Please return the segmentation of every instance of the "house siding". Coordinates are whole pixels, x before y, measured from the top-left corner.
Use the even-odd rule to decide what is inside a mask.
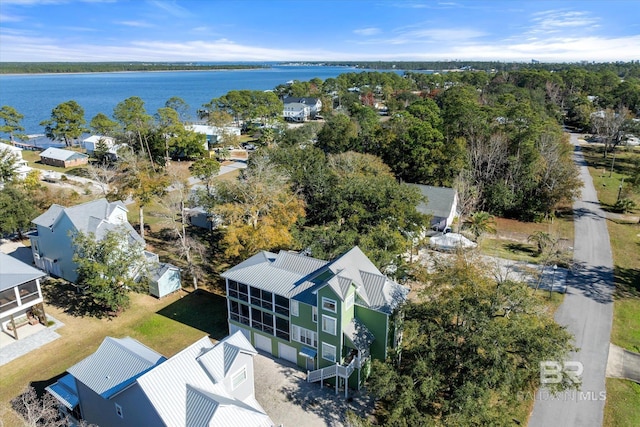
[[[343,344],[342,329],[343,323],[340,318],[340,314],[342,310],[342,303],[340,299],[330,287],[325,286],[317,291],[318,317],[318,367],[320,368],[342,362],[342,352]],[[326,343],[336,347],[336,361],[332,362],[324,359],[322,356],[322,343]],[[322,321],[324,315],[335,319],[336,323],[336,336],[322,330]],[[335,313],[322,307],[322,298],[327,298],[336,302],[336,311]]]
[[[38,225],[37,228],[37,236],[31,236],[32,245],[32,249],[35,259],[37,254],[40,259],[41,266],[37,261],[36,263],[39,267],[43,266],[46,272],[60,277],[71,282],[75,282],[77,278],[76,266],[72,259],[74,251],[72,243],[72,238],[68,233],[75,228],[67,216],[64,213],[52,229]],[[44,261],[44,257],[50,259],[53,263],[58,265],[53,268]],[[35,239],[37,244],[32,243]],[[35,246],[38,249],[36,253]]]
[[[372,310],[359,305],[355,305],[355,317],[366,326],[369,331],[376,337],[371,345],[370,350],[372,358],[382,360],[386,359],[387,342],[386,338],[388,334],[389,321],[388,316],[384,313]]]

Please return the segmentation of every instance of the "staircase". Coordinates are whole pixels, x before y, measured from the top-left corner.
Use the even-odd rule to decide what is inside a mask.
[[[337,363],[334,365],[312,371],[308,371],[307,376],[307,382],[311,382],[322,381],[329,378],[337,377],[348,379],[355,369],[362,366],[360,358],[354,357],[348,365],[344,366]]]

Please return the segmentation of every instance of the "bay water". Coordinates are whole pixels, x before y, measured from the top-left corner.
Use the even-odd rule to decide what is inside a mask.
[[[39,123],[50,118],[52,109],[61,103],[71,100],[76,101],[84,110],[87,123],[99,112],[111,117],[114,107],[120,102],[132,96],[138,96],[144,101],[146,112],[152,115],[172,97],[181,97],[190,107],[190,115],[195,118],[196,111],[213,99],[221,96],[232,90],[270,90],[291,80],[308,81],[316,77],[324,80],[349,72],[363,71],[359,69],[344,67],[301,65],[276,65],[269,68],[242,70],[228,70],[168,72],[138,72],[0,75],[0,106],[9,105],[25,116],[22,122],[26,135],[44,134],[44,129]],[[39,138],[30,142],[42,146],[60,145]]]

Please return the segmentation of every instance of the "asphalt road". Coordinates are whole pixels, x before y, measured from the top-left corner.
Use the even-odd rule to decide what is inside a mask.
[[[605,214],[600,207],[592,181],[581,153],[578,148],[574,153],[574,159],[579,166],[584,186],[581,199],[574,203],[575,236],[574,243],[574,259],[577,269],[567,277],[567,292],[563,303],[556,312],[555,318],[558,323],[566,326],[575,337],[575,345],[581,350],[569,356],[568,361],[577,361],[583,363],[582,384],[578,391],[558,394],[555,398],[543,388],[536,394],[534,408],[528,424],[532,427],[547,427],[556,426],[571,427],[602,426],[606,392],[605,375],[609,346],[613,309],[613,295],[614,285],[612,256]],[[577,135],[571,133],[571,143],[577,147]]]

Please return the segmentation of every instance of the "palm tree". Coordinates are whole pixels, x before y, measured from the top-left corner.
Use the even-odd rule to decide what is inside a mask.
[[[542,255],[547,248],[554,243],[553,239],[550,234],[542,231],[536,231],[527,237],[527,241],[531,243],[536,243],[538,255]]]
[[[486,212],[481,211],[473,213],[466,221],[467,227],[469,231],[473,234],[477,242],[479,241],[483,234],[488,233],[496,234],[496,225],[494,216]]]

